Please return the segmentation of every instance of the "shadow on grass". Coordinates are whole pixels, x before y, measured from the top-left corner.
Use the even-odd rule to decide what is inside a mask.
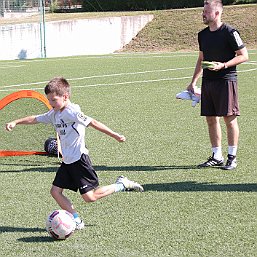
[[[54,240],[52,237],[48,236],[33,236],[31,237],[26,237],[20,238],[17,240],[23,242],[27,243],[40,242],[48,242],[63,241],[61,240]]]
[[[171,170],[185,170],[194,169],[198,169],[197,166],[193,165],[187,165],[189,166],[183,165],[180,166],[176,165],[158,166],[109,166],[93,165],[96,171],[152,171]]]
[[[45,228],[32,228],[16,227],[4,226],[0,226],[0,233],[4,233],[9,232],[9,233],[14,232],[14,233],[21,232],[25,233],[28,232],[45,232],[47,233]],[[40,242],[54,242],[58,241],[60,242],[64,240],[56,240],[49,236],[31,236],[29,237],[23,237],[16,240],[27,243]],[[86,225],[86,227],[94,226],[96,225]]]
[[[145,191],[159,191],[182,192],[213,192],[245,192],[257,192],[257,184],[255,183],[243,184],[216,184],[205,182],[207,183],[201,183],[194,181],[187,181],[185,182],[166,183],[154,184],[147,184],[143,185]]]
[[[46,231],[45,229],[41,228],[32,228],[16,227],[4,226],[0,226],[0,233],[9,232],[42,232]]]
[[[190,165],[188,166],[177,166],[173,165],[169,166],[111,166],[97,165],[93,165],[96,171],[151,171],[172,170],[181,170],[198,169],[197,166]],[[56,172],[60,163],[56,162],[57,165],[52,167],[44,167],[36,166],[29,168],[23,168],[15,170],[4,170],[0,171],[1,172]],[[25,166],[23,164],[2,164],[0,165],[13,166],[20,166],[18,165]],[[32,166],[30,165],[26,164],[28,165],[27,166]]]
[[[45,229],[41,228],[24,228],[14,227],[4,226],[0,226],[0,233],[9,232],[41,232],[46,231]]]
[[[20,232],[24,233],[29,232],[36,232],[34,233],[41,232],[46,232],[46,229],[40,228],[32,228],[16,227],[4,226],[0,226],[0,233],[13,232],[15,233]],[[51,242],[55,241],[52,237],[48,236],[33,236],[29,237],[25,237],[17,239],[19,241],[30,243],[31,242]]]
[[[58,168],[59,167],[39,167],[35,168],[29,168],[25,169],[23,168],[22,170],[22,168],[18,170],[4,170],[0,171],[1,173],[5,172],[12,173],[30,172],[56,172]]]

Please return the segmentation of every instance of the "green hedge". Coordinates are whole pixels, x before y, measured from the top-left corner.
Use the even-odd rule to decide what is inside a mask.
[[[187,8],[198,7],[203,6],[203,0],[125,0],[83,0],[82,8],[86,11],[125,11],[156,10],[171,9],[182,8]],[[257,3],[257,0],[223,0],[223,4],[226,5],[244,3]]]

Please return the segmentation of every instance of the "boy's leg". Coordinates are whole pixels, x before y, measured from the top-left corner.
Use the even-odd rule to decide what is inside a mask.
[[[110,185],[105,186],[101,187],[96,188],[98,189],[91,190],[86,193],[82,194],[82,198],[87,202],[93,202],[104,197],[109,195],[115,192],[115,184],[112,184]]]
[[[51,189],[51,194],[61,208],[71,213],[74,217],[74,219],[76,223],[76,229],[83,229],[84,227],[84,222],[80,219],[78,214],[74,208],[74,207],[70,201],[67,197],[63,195],[63,189],[53,185]]]
[[[93,190],[91,190],[81,195],[86,202],[93,202],[104,197],[109,195],[115,192],[119,192],[127,190],[132,190],[140,192],[143,192],[144,190],[142,186],[136,182],[130,180],[123,176],[119,176],[116,181],[115,184],[107,185],[108,186],[99,187]]]
[[[52,185],[51,191],[50,192],[52,196],[58,204],[62,209],[66,210],[72,214],[77,212],[76,211],[74,208],[74,207],[70,201],[67,197],[63,195],[63,189],[56,186]]]

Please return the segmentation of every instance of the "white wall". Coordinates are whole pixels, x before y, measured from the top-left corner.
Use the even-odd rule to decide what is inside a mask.
[[[59,57],[77,55],[110,54],[120,49],[125,45],[129,43],[146,24],[153,19],[153,15],[142,15],[138,16],[128,16],[93,19],[73,20],[68,21],[48,22],[45,25],[45,33],[46,57]],[[42,37],[43,33],[40,32],[40,23],[32,23],[30,24],[21,24],[0,26],[0,60],[29,59],[38,58],[42,57],[43,52],[42,47],[43,42]]]

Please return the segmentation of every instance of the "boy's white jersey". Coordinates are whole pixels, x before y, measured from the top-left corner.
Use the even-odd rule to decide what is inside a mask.
[[[49,123],[53,125],[59,136],[61,145],[63,159],[64,163],[69,164],[79,160],[83,153],[88,154],[88,150],[85,145],[85,128],[89,125],[92,120],[92,118],[85,116],[83,112],[81,112],[79,105],[71,103],[65,107],[63,111],[57,111],[51,110],[46,113],[36,116],[36,120],[41,123],[45,123],[49,124]]]

